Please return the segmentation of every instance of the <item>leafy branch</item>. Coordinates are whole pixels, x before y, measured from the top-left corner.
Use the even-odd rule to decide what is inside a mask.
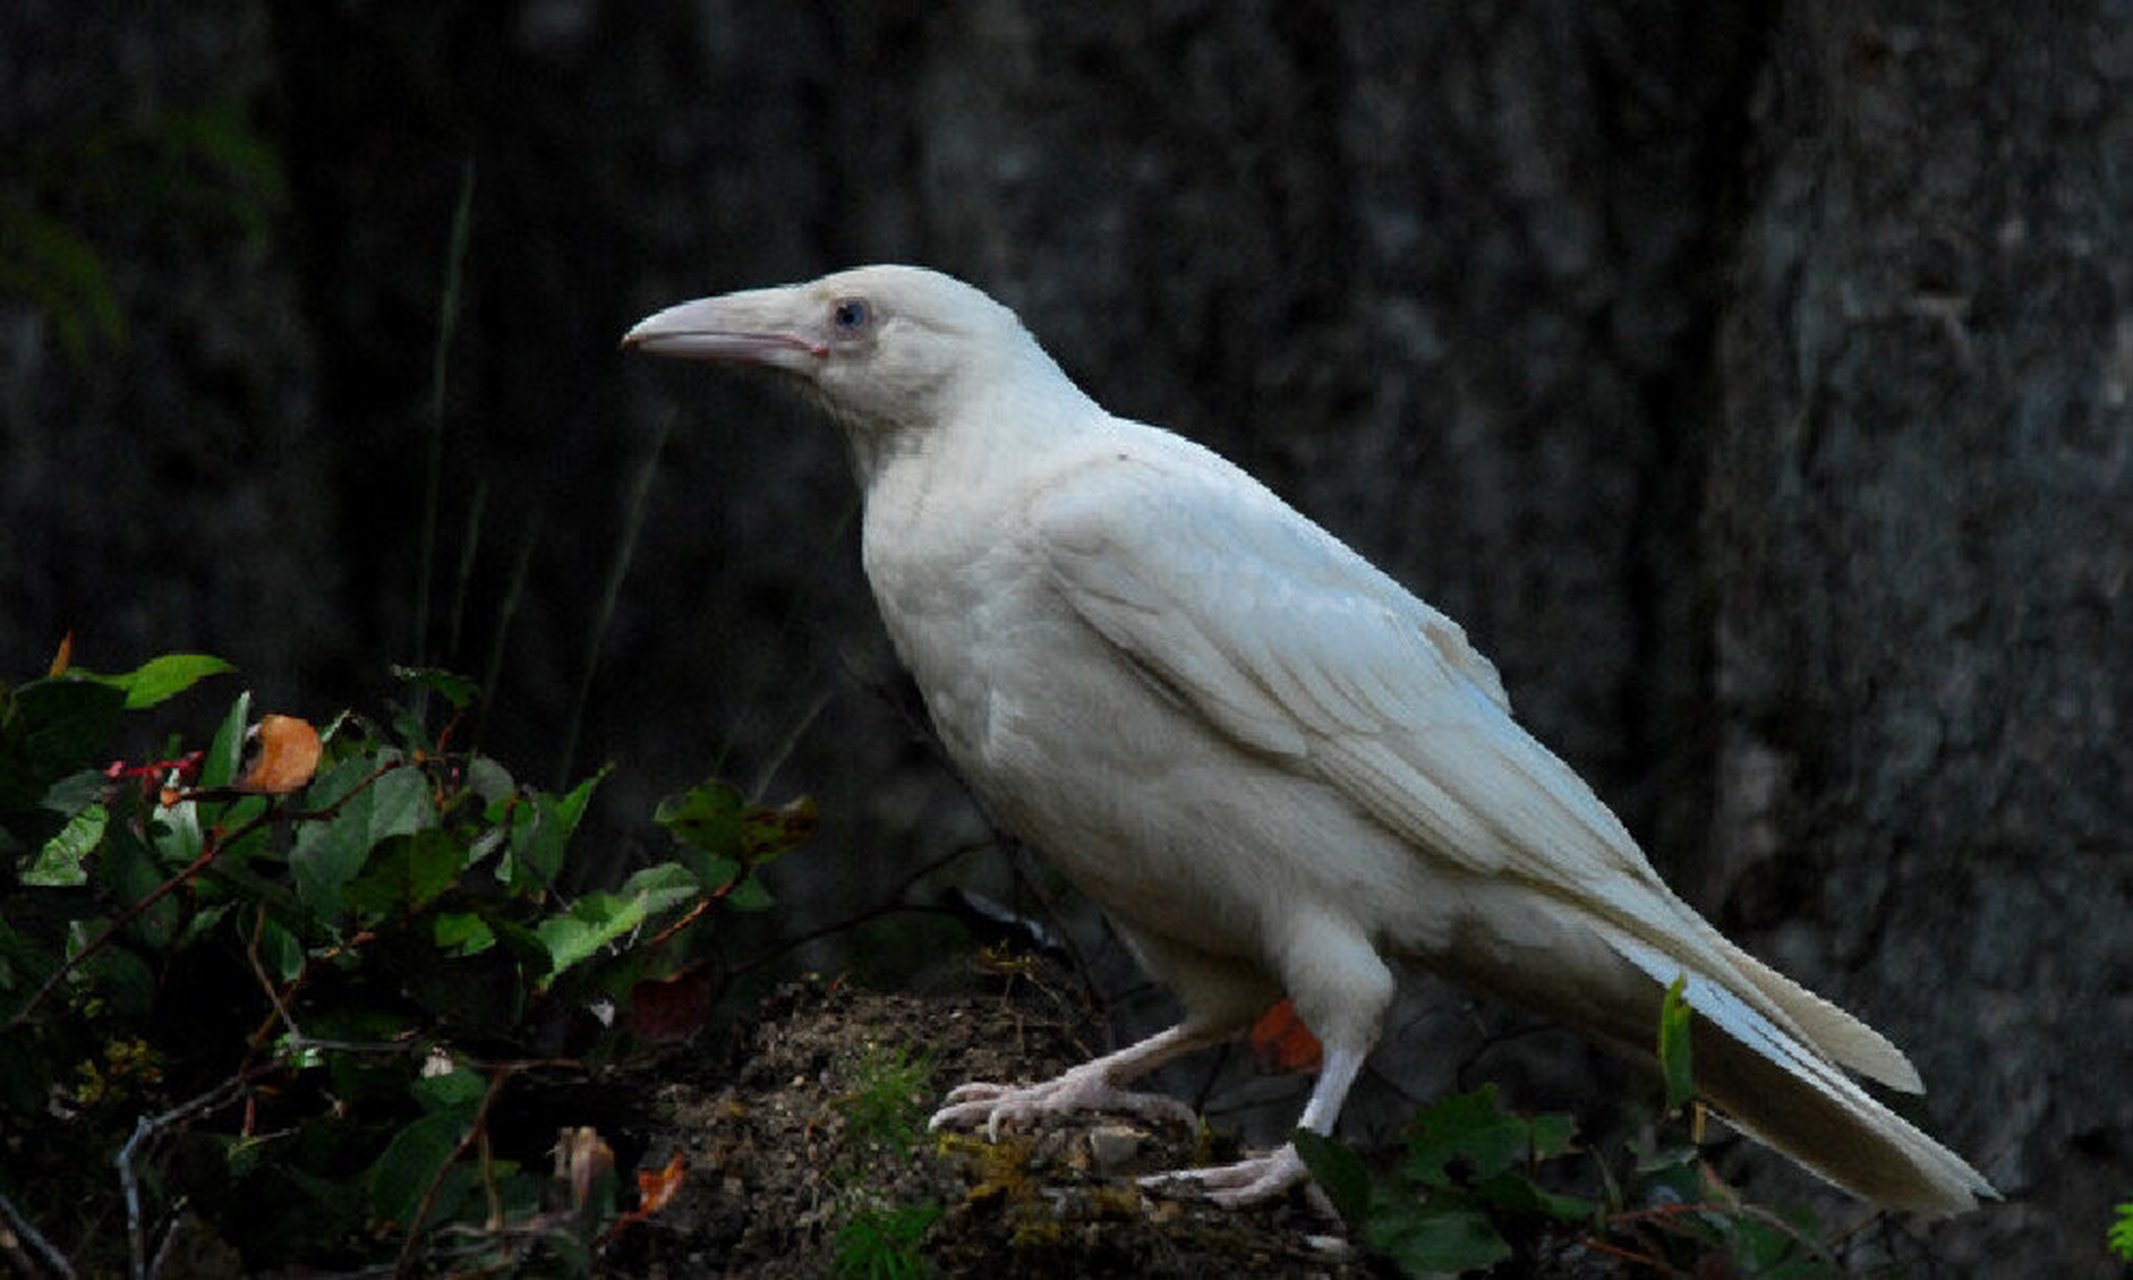
[[[41,1134],[0,1176],[7,1256],[29,1272],[147,1271],[158,1222],[187,1220],[256,1267],[510,1270],[531,1263],[583,1275],[617,1234],[663,1205],[685,1176],[678,1162],[641,1184],[636,1208],[616,1210],[611,1154],[590,1126],[571,1126],[571,1164],[543,1179],[524,1135],[492,1123],[530,1072],[573,1074],[696,1033],[709,1006],[667,998],[705,963],[722,913],[770,906],[759,871],[806,841],[816,826],[811,803],[758,806],[712,780],[661,804],[666,841],[618,884],[566,895],[559,876],[604,770],[558,792],[520,783],[500,761],[453,744],[477,690],[465,679],[427,668],[397,672],[419,695],[442,696],[452,711],[434,734],[419,709],[403,708],[379,721],[344,713],[319,731],[295,716],[253,714],[249,694],[235,697],[206,746],[111,759],[123,720],[229,668],[217,660],[177,654],[115,677],[74,669],[65,650],[44,677],[0,689],[0,1130]],[[97,1223],[123,1216],[123,1239]]]

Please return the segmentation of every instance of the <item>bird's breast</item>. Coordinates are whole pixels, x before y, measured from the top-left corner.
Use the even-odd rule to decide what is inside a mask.
[[[918,686],[947,755],[994,819],[1042,854],[1108,913],[1151,936],[1190,939],[1207,951],[1245,957],[1259,953],[1266,930],[1267,888],[1298,834],[1240,828],[1237,815],[1257,810],[1286,820],[1303,812],[1298,803],[1273,797],[1255,806],[1254,786],[1297,791],[1315,785],[1242,755],[1093,630],[1009,535],[991,544],[962,546],[944,559],[926,556],[923,537],[870,551],[868,567],[890,636]]]

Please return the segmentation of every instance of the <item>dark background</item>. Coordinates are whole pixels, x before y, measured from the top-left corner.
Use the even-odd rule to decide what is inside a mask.
[[[799,405],[733,376],[621,357],[618,334],[669,301],[882,259],[938,265],[1001,296],[1102,403],[1221,448],[1457,619],[1499,664],[1525,721],[1591,778],[1690,898],[1763,957],[1866,1016],[1910,1050],[1931,1087],[1926,1117],[2013,1201],[1942,1230],[1935,1247],[2001,1275],[2102,1275],[2109,1204],[2133,1196],[2133,764],[2133,73],[2133,7],[2116,2],[1347,4],[602,3],[101,5],[15,0],[0,20],[0,679],[34,675],[70,628],[80,663],[115,670],[173,648],[228,656],[265,705],[319,717],[384,698],[396,660],[501,672],[481,744],[544,783],[616,761],[586,876],[624,860],[654,798],[715,770],[776,795],[813,791],[828,817],[819,847],[779,869],[793,928],[863,908],[911,870],[986,833],[915,730],[857,570],[842,446]],[[439,419],[430,409],[453,216],[471,171],[471,217]],[[433,439],[444,459],[427,635],[417,635],[425,478]],[[602,594],[632,522],[642,522],[595,662]],[[995,850],[956,862],[945,877],[1004,886],[1010,862]],[[863,946],[825,962],[896,966]],[[1395,1034],[1388,1057],[1432,1054]]]

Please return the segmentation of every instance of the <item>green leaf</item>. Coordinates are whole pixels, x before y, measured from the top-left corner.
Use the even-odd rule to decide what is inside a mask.
[[[437,1075],[420,1077],[411,1086],[412,1094],[425,1111],[455,1110],[470,1122],[489,1084],[478,1072],[464,1067],[455,1067],[449,1071]]]
[[[232,664],[216,656],[193,653],[175,653],[153,658],[134,671],[120,676],[96,677],[125,690],[125,710],[141,710],[157,705],[184,691],[202,679],[236,670]]]
[[[547,943],[532,929],[500,916],[485,918],[485,923],[495,942],[500,944],[510,959],[523,969],[529,978],[548,974],[552,966],[551,952]]]
[[[768,909],[775,905],[775,901],[758,876],[751,871],[734,888],[724,901],[727,906],[734,910],[754,912]]]
[[[676,863],[663,863],[642,869],[631,875],[618,891],[622,896],[643,898],[647,915],[655,914],[697,899],[700,895],[698,885],[694,877],[687,869]]]
[[[124,823],[107,827],[102,853],[93,866],[91,880],[110,901],[131,906],[158,889],[166,876],[152,852],[128,826]],[[182,917],[182,894],[167,894],[156,903],[135,915],[126,930],[126,935],[148,949],[158,952],[170,944]]]
[[[511,838],[512,864],[508,878],[515,889],[552,887],[561,871],[570,839],[582,817],[596,786],[607,775],[605,768],[561,797],[540,791],[525,797],[514,813]]]
[[[753,866],[762,866],[798,848],[814,835],[819,826],[819,817],[812,797],[802,796],[779,807],[750,806],[743,812],[742,859]]]
[[[366,1178],[373,1215],[396,1224],[407,1224],[470,1126],[470,1118],[456,1108],[425,1115],[397,1133],[371,1168]],[[444,1218],[447,1207],[441,1195],[434,1218]]]
[[[420,911],[455,883],[467,860],[467,849],[450,833],[437,828],[424,828],[403,839],[391,839],[372,854],[361,871],[342,891],[343,902],[352,910],[376,916]]]
[[[1343,1143],[1300,1127],[1292,1134],[1295,1146],[1314,1180],[1326,1194],[1344,1222],[1353,1227],[1362,1225],[1370,1215],[1371,1181],[1367,1167],[1360,1156]]]
[[[1573,1149],[1576,1132],[1575,1118],[1563,1113],[1543,1113],[1530,1117],[1528,1123],[1532,1152],[1534,1159],[1550,1159],[1565,1154]]]
[[[92,804],[98,803],[105,793],[108,781],[99,770],[85,769],[58,779],[46,790],[39,804],[41,808],[64,815],[72,816]]]
[[[237,696],[224,716],[203,759],[200,781],[202,788],[221,788],[229,786],[238,776],[250,716],[251,694],[247,689]]]
[[[1792,1234],[1775,1224],[1742,1214],[1728,1216],[1724,1221],[1726,1233],[1731,1236],[1733,1253],[1743,1266],[1744,1273],[1762,1280],[1790,1280],[1794,1278],[1825,1274],[1812,1258],[1799,1256],[1799,1244]]]
[[[713,778],[660,802],[653,819],[668,830],[677,842],[677,857],[696,877],[705,892],[719,892],[738,877],[797,848],[813,835],[819,824],[814,802],[805,796],[777,808],[747,805],[735,789]],[[740,909],[753,910],[771,905],[770,897],[759,884],[747,883],[735,889],[728,903]]]
[[[0,992],[20,992],[24,995],[47,980],[59,965],[60,961],[0,919]],[[16,1006],[11,999],[0,999],[0,1015],[12,1016]]]
[[[85,884],[89,876],[84,861],[101,843],[110,816],[103,804],[92,804],[73,815],[59,833],[44,843],[37,857],[21,874],[21,883],[28,885],[50,887],[70,887]]]
[[[1658,1037],[1658,1054],[1665,1080],[1666,1108],[1670,1111],[1680,1108],[1695,1096],[1691,1051],[1691,1010],[1686,999],[1686,975],[1678,976],[1667,989],[1662,1005]]]
[[[1513,1255],[1511,1248],[1481,1211],[1461,1205],[1438,1206],[1434,1204],[1380,1216],[1369,1225],[1365,1236],[1372,1247],[1386,1254],[1409,1276],[1455,1275],[1486,1269]]]
[[[301,824],[289,857],[300,897],[312,910],[328,920],[338,918],[344,910],[342,889],[360,873],[374,848],[391,837],[411,834],[436,820],[427,783],[420,770],[407,766],[393,767],[366,785],[360,785],[375,767],[369,759],[357,755],[341,762],[313,783],[307,795],[307,806],[315,809],[345,799],[332,818]]]
[[[76,973],[85,976],[89,985],[103,1002],[105,1014],[117,1019],[130,1020],[144,1017],[153,1003],[157,986],[156,975],[145,960],[127,945],[106,945],[82,962]]]
[[[2106,1241],[2109,1251],[2122,1261],[2133,1262],[2133,1202],[2126,1202],[2115,1206],[2116,1218],[2107,1230]]]
[[[446,912],[436,916],[433,923],[433,940],[440,950],[453,955],[475,955],[495,945],[496,937],[487,924],[478,914],[467,912]]]
[[[418,685],[440,695],[456,710],[463,709],[480,696],[480,686],[472,679],[440,668],[393,665],[390,672],[395,678]]]
[[[305,951],[299,939],[287,928],[270,918],[259,922],[256,948],[262,964],[272,976],[282,981],[292,980],[301,972],[305,961]]]
[[[654,813],[654,821],[668,830],[683,845],[716,858],[738,861],[743,851],[742,819],[744,804],[739,792],[713,778],[699,784],[687,791],[661,800]]]
[[[465,784],[486,806],[494,806],[513,797],[515,793],[515,784],[510,773],[501,763],[487,756],[475,755],[467,764]]]
[[[1501,1110],[1494,1085],[1485,1085],[1471,1093],[1446,1095],[1418,1114],[1408,1136],[1408,1175],[1428,1186],[1445,1187],[1455,1185],[1454,1165],[1462,1166],[1475,1181],[1490,1178],[1527,1160],[1531,1147],[1530,1133],[1525,1121]]]
[[[585,895],[572,905],[567,913],[544,920],[535,928],[551,959],[551,975],[558,974],[588,958],[607,944],[638,927],[646,917],[646,900],[642,895],[626,899],[598,892]]]
[[[1508,1171],[1476,1184],[1471,1193],[1475,1201],[1515,1215],[1542,1215],[1566,1222],[1590,1221],[1596,1206],[1582,1198],[1552,1193],[1536,1184],[1522,1172]]]
[[[6,703],[6,713],[0,729],[22,768],[38,782],[21,796],[20,808],[34,804],[46,785],[62,776],[106,762],[125,702],[125,691],[100,681],[70,677],[36,679],[16,688]]]
[[[709,894],[723,891],[743,874],[743,863],[736,858],[714,856],[692,845],[677,844],[674,849],[676,864],[688,871],[703,893]]]
[[[205,847],[205,835],[198,806],[194,801],[186,800],[177,804],[157,810],[147,825],[156,854],[169,867],[182,867],[194,861]]]

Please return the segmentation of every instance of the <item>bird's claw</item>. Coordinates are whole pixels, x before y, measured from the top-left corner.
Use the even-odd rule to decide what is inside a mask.
[[[1100,1073],[1077,1068],[1049,1081],[1032,1084],[969,1082],[950,1091],[927,1124],[931,1131],[947,1126],[983,1126],[988,1140],[997,1140],[1001,1125],[1020,1126],[1043,1115],[1077,1111],[1117,1112],[1153,1122],[1171,1122],[1192,1126],[1198,1121],[1193,1111],[1183,1103],[1164,1095],[1123,1090],[1109,1083]]]
[[[1197,1190],[1224,1208],[1236,1208],[1261,1203],[1281,1196],[1291,1188],[1309,1182],[1310,1172],[1291,1142],[1267,1154],[1226,1165],[1171,1171],[1142,1178],[1138,1182],[1146,1189],[1160,1191]]]

